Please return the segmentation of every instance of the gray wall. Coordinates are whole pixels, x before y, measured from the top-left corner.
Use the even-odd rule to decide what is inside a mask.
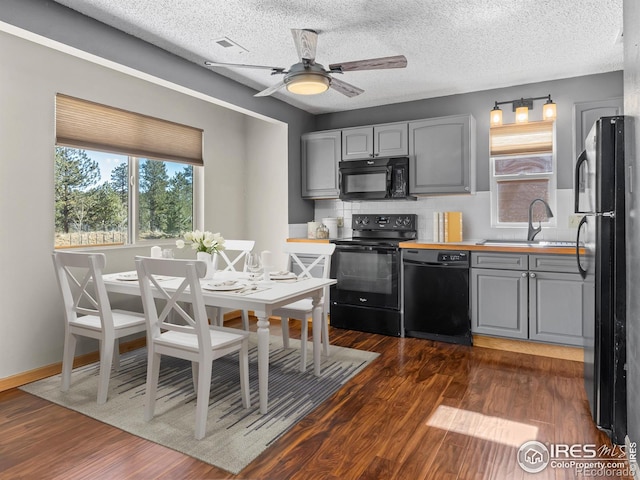
[[[608,99],[623,96],[623,76],[621,71],[511,87],[442,97],[329,114],[320,115],[317,119],[317,130],[337,129],[346,127],[471,113],[476,118],[477,132],[477,191],[489,191],[489,112],[496,101],[505,101],[522,98],[546,96],[550,93],[557,107],[556,133],[557,137],[558,189],[573,189],[573,165],[574,161],[573,142],[573,107],[574,103]],[[541,118],[541,108],[544,101],[536,101],[529,119],[534,120]],[[513,115],[510,104],[502,106],[505,123],[510,123],[509,116]]]
[[[637,290],[640,283],[640,223],[638,210],[640,203],[640,169],[637,164],[637,155],[640,149],[640,4],[637,0],[624,0],[624,7],[624,66],[625,114],[633,117],[633,124],[627,129],[627,163],[633,166],[633,184],[635,188],[631,196],[628,208],[630,214],[627,218],[627,252],[629,269],[627,273],[627,371],[628,393],[627,401],[628,407],[628,435],[631,442],[640,442],[640,297]]]
[[[254,98],[255,91],[205,68],[176,56],[49,0],[0,0],[0,20],[51,39],[101,57],[206,94],[251,112],[284,122],[288,125],[288,173],[284,170],[279,174],[288,176],[288,214],[290,223],[306,222],[313,217],[313,202],[302,200],[300,194],[300,134],[315,129],[315,116],[273,98]]]

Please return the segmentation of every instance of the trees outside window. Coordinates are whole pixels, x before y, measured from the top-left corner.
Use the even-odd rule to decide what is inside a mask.
[[[148,239],[173,238],[193,229],[193,166],[174,162],[136,158],[122,155],[65,147],[55,147],[55,247],[74,247],[92,245],[120,245]],[[131,211],[130,205],[139,205],[136,212]],[[137,171],[137,177],[129,174]],[[138,188],[129,188],[134,184]]]

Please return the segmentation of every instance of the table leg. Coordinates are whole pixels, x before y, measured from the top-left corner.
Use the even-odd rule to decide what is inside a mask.
[[[254,313],[258,319],[257,325],[258,347],[258,365],[259,387],[259,392],[260,414],[266,414],[268,409],[268,386],[269,364],[269,318],[265,312],[261,312],[255,311]]]
[[[314,375],[320,376],[321,346],[321,336],[323,316],[322,314],[323,310],[323,306],[321,302],[321,292],[317,292],[312,298],[312,303],[313,307],[312,318],[313,353],[314,365]]]

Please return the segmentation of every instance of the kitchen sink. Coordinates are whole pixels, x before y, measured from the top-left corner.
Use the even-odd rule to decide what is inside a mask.
[[[530,247],[549,248],[556,247],[573,248],[577,245],[575,241],[546,241],[542,240],[538,241],[515,240],[509,239],[488,239],[477,242],[477,245],[492,246],[501,246],[524,247]]]

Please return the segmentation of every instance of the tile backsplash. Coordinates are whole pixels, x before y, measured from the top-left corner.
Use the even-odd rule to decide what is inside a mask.
[[[484,191],[469,195],[460,195],[429,197],[419,197],[417,201],[408,201],[344,202],[340,200],[315,200],[315,220],[319,221],[326,217],[344,217],[343,235],[350,235],[353,215],[368,213],[393,213],[397,214],[410,213],[417,214],[418,222],[418,240],[423,241],[433,241],[433,212],[442,211],[463,211],[463,240],[477,240],[486,238],[501,239],[526,239],[527,227],[515,228],[491,228],[490,192]],[[569,217],[573,212],[572,196],[574,192],[570,189],[557,190],[557,205],[553,212],[556,226],[544,226],[541,232],[537,235],[536,240],[575,240],[577,229],[569,227]],[[291,237],[306,237],[306,224],[289,225]]]

